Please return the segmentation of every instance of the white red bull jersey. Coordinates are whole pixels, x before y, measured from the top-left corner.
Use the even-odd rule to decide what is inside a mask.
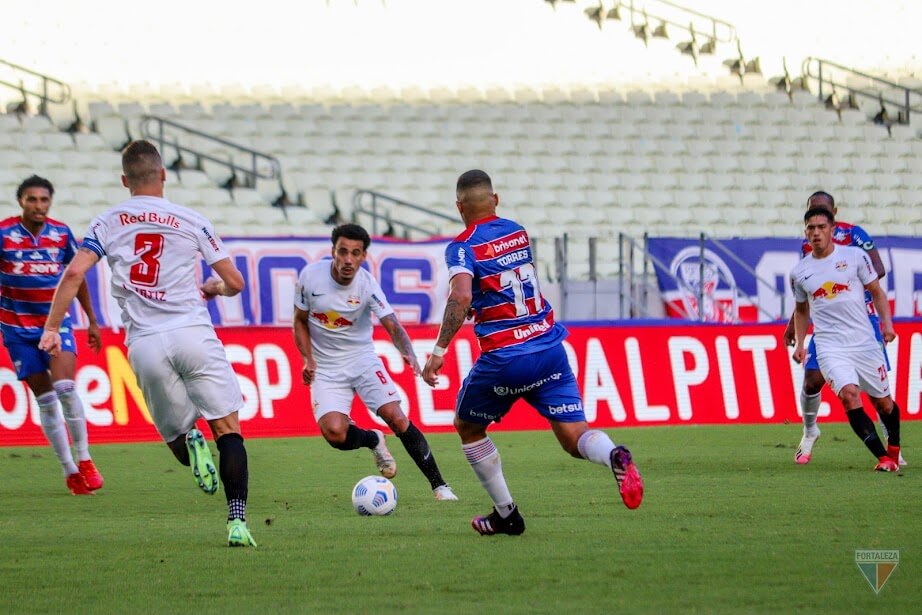
[[[868,253],[875,248],[874,240],[862,227],[845,222],[836,221],[832,236],[832,242],[838,245],[853,246],[860,248]],[[869,292],[865,292],[865,300],[868,314],[876,315],[876,309],[873,304],[872,298]],[[812,252],[812,246],[808,240],[804,239],[801,247],[802,257],[806,256]]]
[[[380,319],[394,312],[377,281],[367,270],[360,268],[348,286],[339,285],[333,278],[331,272],[332,260],[326,259],[308,265],[300,272],[294,299],[295,306],[308,313],[308,326],[314,358],[323,370],[349,365],[356,357],[374,353],[372,313]]]
[[[201,278],[200,264],[203,258],[208,265],[229,257],[211,222],[197,212],[159,197],[135,196],[107,210],[92,221],[81,246],[107,259],[111,272],[111,290],[122,311],[122,319],[128,340],[146,334],[195,325],[213,325],[199,289]]]
[[[868,317],[864,300],[865,286],[878,278],[866,252],[859,248],[833,244],[833,251],[825,257],[819,259],[811,253],[803,258],[791,271],[790,278],[795,300],[799,303],[808,302],[814,325],[814,336],[818,351],[828,348],[880,348]]]
[[[475,330],[482,352],[493,352],[511,356],[536,352],[560,343],[566,336],[566,330],[555,322],[552,306],[541,295],[529,237],[524,228],[512,220],[492,216],[474,222],[448,245],[445,254],[450,278],[460,273],[472,274],[472,304],[475,320]]]
[[[56,287],[66,266],[76,254],[76,241],[70,229],[62,223],[48,217],[37,236],[33,236],[22,224],[19,215],[0,221],[0,331],[7,342],[18,341],[34,341],[41,337]],[[61,324],[64,329],[70,326],[69,314]]]

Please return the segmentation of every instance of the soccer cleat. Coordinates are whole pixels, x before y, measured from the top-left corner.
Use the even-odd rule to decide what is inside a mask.
[[[433,492],[435,499],[439,501],[457,501],[458,498],[447,484],[435,488]]]
[[[258,547],[251,535],[246,525],[245,521],[235,518],[227,522],[228,534],[228,546],[233,547],[248,547],[246,546]]]
[[[72,495],[93,495],[92,491],[87,486],[84,477],[79,472],[68,475],[66,479],[66,484]]]
[[[104,484],[104,480],[101,474],[96,467],[92,460],[79,461],[78,465],[79,473],[83,478],[87,488],[92,491],[102,488]]]
[[[193,475],[199,487],[207,494],[214,494],[218,488],[218,475],[209,449],[202,432],[194,428],[186,435],[186,445],[189,452]]]
[[[874,470],[881,472],[899,472],[899,467],[898,462],[893,460],[890,456],[885,455],[878,458],[879,463],[875,466]]]
[[[893,446],[888,444],[887,449],[887,455],[891,458],[898,463],[899,466],[906,466],[907,464],[901,453],[899,446]]]
[[[372,450],[376,466],[382,476],[389,479],[393,478],[397,472],[396,462],[388,449],[385,442],[385,435],[381,430],[373,429],[372,431],[378,435],[379,439],[378,443]]]
[[[481,535],[493,535],[497,534],[518,535],[522,534],[525,530],[525,523],[516,506],[510,515],[503,519],[495,509],[489,515],[475,517],[471,522],[472,527]]]
[[[820,436],[820,429],[815,429],[813,434],[809,434],[805,428],[804,434],[799,444],[794,456],[794,459],[797,464],[807,464],[812,458],[812,451],[813,447]]]
[[[630,509],[635,509],[640,506],[643,498],[643,482],[639,472],[633,462],[630,451],[625,446],[617,446],[611,453],[610,462],[612,470],[619,488],[619,492],[625,506]]]
[[[898,464],[902,466],[906,465],[906,461],[903,457],[903,453],[900,452],[900,447],[889,444],[887,446],[887,456]]]

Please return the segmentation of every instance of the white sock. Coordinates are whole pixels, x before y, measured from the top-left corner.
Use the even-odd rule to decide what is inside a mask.
[[[503,519],[514,511],[514,503],[503,476],[500,454],[488,436],[480,441],[468,444],[461,444],[464,454],[482,485],[492,499],[495,508]]]
[[[44,433],[52,447],[62,466],[66,477],[79,471],[74,462],[68,440],[68,435],[63,416],[59,408],[56,392],[50,391],[37,397],[41,425]]]
[[[814,432],[817,428],[817,417],[819,408],[821,401],[821,393],[809,396],[802,390],[800,396],[801,407],[803,416],[803,422],[805,431]]]
[[[88,439],[84,407],[80,398],[75,392],[75,382],[71,380],[60,380],[53,383],[54,388],[60,402],[69,433],[75,450],[78,461],[90,460]]]
[[[610,457],[615,445],[606,433],[598,430],[586,430],[580,437],[577,444],[579,451],[583,458],[598,464],[610,467]]]

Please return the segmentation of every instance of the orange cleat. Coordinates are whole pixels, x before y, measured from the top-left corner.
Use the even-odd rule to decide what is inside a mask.
[[[79,472],[68,475],[66,479],[66,484],[72,495],[93,495],[92,491],[87,486],[83,476]]]
[[[879,463],[875,466],[874,470],[881,472],[899,472],[899,467],[898,462],[886,455],[879,457]]]
[[[83,478],[87,488],[91,491],[94,491],[104,486],[104,480],[92,460],[79,461],[78,465],[79,473]]]

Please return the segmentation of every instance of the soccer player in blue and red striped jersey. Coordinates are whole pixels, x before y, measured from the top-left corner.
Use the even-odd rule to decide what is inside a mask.
[[[67,486],[73,495],[87,495],[103,486],[103,479],[90,456],[84,408],[75,388],[76,346],[69,317],[62,328],[63,352],[54,357],[37,348],[56,287],[66,266],[76,254],[76,241],[68,226],[47,216],[54,193],[52,182],[34,175],[21,182],[16,195],[23,214],[0,220],[0,332],[19,379],[25,381],[35,396],[38,405],[41,426],[63,468]],[[77,296],[89,320],[88,345],[98,352],[101,346],[101,338],[86,284]],[[75,462],[68,439],[68,431],[78,458]]]
[[[429,386],[436,386],[447,348],[469,314],[474,316],[476,333],[482,353],[461,385],[457,398],[454,425],[461,439],[464,453],[480,482],[493,501],[494,509],[487,515],[473,518],[472,527],[482,535],[504,534],[517,535],[525,531],[525,523],[507,487],[498,450],[486,433],[490,423],[499,421],[521,397],[547,419],[563,449],[576,458],[586,459],[612,469],[624,504],[632,510],[641,504],[644,485],[627,447],[615,445],[604,431],[588,428],[577,383],[562,343],[568,331],[554,320],[553,308],[541,296],[532,248],[526,230],[516,222],[496,216],[499,199],[486,172],[477,169],[463,173],[456,182],[457,208],[466,228],[446,249],[450,291],[436,344],[422,374]]]

